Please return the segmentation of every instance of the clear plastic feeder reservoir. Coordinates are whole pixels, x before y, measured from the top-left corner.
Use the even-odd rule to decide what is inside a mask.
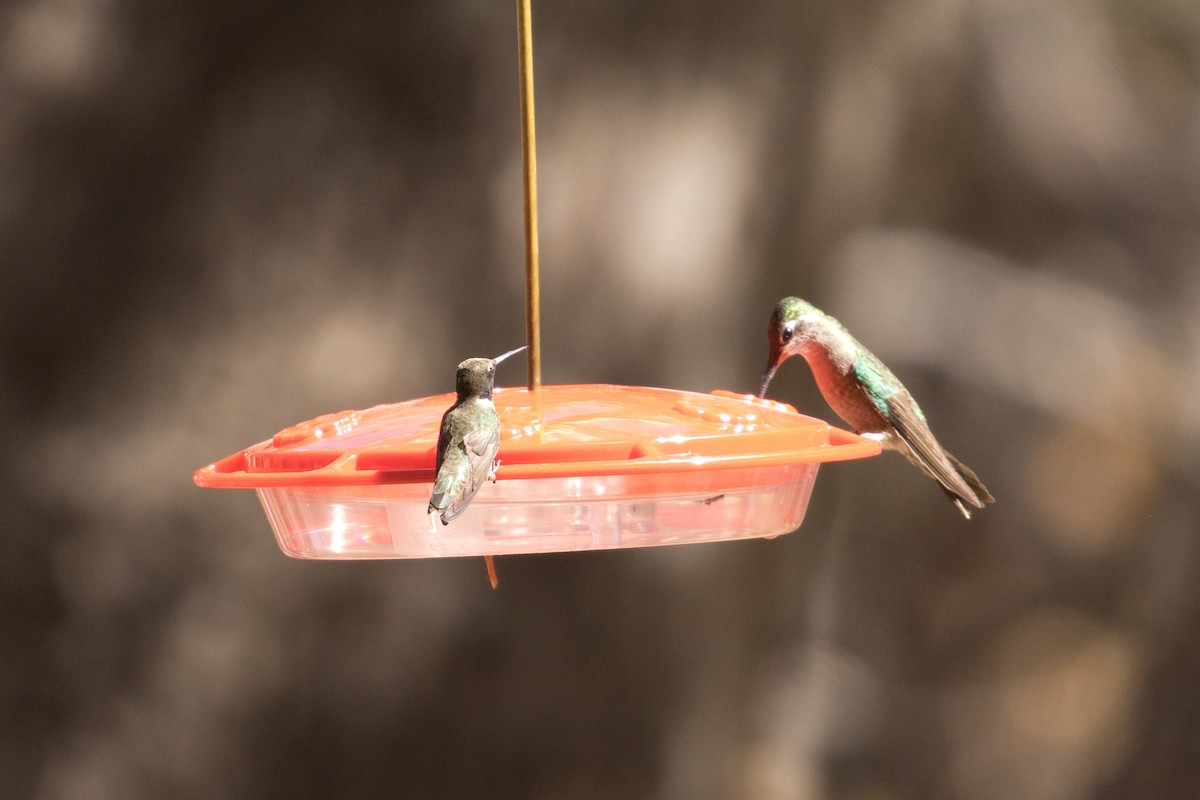
[[[497,389],[494,401],[503,427],[496,483],[485,483],[468,509],[449,525],[433,527],[426,512],[434,476],[435,452],[441,415],[455,400],[448,394],[317,417],[195,472],[198,486],[256,489],[283,552],[298,558],[347,559],[489,555],[634,547],[774,536],[794,530],[803,520],[819,463],[875,456],[880,446],[773,401],[721,391],[705,394],[656,388],[601,385],[556,385],[538,390]]]

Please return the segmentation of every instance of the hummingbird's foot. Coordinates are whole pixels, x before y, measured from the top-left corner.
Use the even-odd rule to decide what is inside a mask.
[[[487,479],[493,483],[495,483],[497,479],[496,474],[498,469],[502,462],[501,460],[497,458],[493,461],[488,474]]]

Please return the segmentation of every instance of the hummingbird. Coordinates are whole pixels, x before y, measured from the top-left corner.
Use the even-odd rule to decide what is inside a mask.
[[[442,416],[436,454],[436,477],[428,508],[429,515],[439,514],[444,525],[455,519],[466,509],[485,480],[495,480],[495,472],[500,463],[497,457],[500,441],[500,421],[493,402],[494,381],[496,366],[509,357],[527,348],[523,345],[496,358],[469,358],[458,365],[456,375],[457,400]]]
[[[787,296],[776,304],[768,326],[769,358],[758,395],[764,397],[770,382],[780,365],[793,355],[802,355],[809,364],[822,395],[831,408],[862,437],[880,442],[885,449],[897,450],[926,475],[934,479],[968,520],[973,509],[980,509],[995,499],[973,471],[944,449],[933,435],[923,413],[910,393],[889,369],[839,322],[802,299]]]

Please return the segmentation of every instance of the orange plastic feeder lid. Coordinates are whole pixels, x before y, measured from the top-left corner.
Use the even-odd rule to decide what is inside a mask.
[[[720,390],[707,394],[657,388],[602,385],[554,385],[533,393],[523,389],[497,389],[494,397],[502,431],[496,484],[484,484],[466,512],[448,526],[432,525],[426,509],[433,481],[440,418],[455,398],[449,394],[325,415],[280,431],[274,437],[196,471],[194,481],[204,487],[257,489],[282,549],[291,556],[314,558],[384,558],[499,554],[607,548],[773,536],[795,529],[802,521],[819,463],[876,456],[880,445],[800,413],[785,404]]]

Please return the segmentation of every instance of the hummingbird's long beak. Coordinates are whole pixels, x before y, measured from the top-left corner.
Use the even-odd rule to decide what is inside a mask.
[[[769,336],[769,352],[768,363],[763,375],[758,395],[759,398],[765,398],[768,387],[775,373],[784,360],[786,360],[786,356],[783,352],[783,348],[777,336]]]
[[[768,366],[763,375],[760,388],[758,392],[758,398],[765,398],[768,387],[779,365],[778,363],[772,361]]]
[[[527,344],[526,346],[522,346],[509,351],[492,360],[497,364],[498,364],[511,356],[527,349]]]

